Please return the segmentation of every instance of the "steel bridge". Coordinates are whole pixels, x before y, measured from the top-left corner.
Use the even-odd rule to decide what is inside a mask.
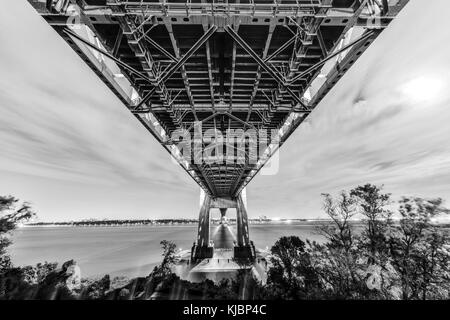
[[[89,66],[127,108],[173,157],[202,189],[198,236],[192,251],[192,259],[212,257],[213,251],[209,233],[209,208],[219,208],[224,217],[228,208],[237,208],[237,238],[234,250],[235,258],[254,258],[254,248],[249,238],[246,207],[245,187],[298,126],[302,123],[339,80],[406,4],[408,0],[165,0],[158,1],[82,0],[28,0],[38,12]],[[217,139],[219,135],[233,151],[217,162]],[[230,132],[254,130],[239,147],[235,140],[230,140]],[[195,137],[187,143],[180,144],[181,138],[191,134]],[[249,147],[251,140],[258,146],[254,151]],[[211,149],[216,150],[205,156],[205,152]]]

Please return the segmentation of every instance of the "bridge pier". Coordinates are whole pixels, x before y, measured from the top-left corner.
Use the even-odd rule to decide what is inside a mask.
[[[236,208],[237,213],[236,224],[236,242],[233,249],[235,259],[246,259],[253,260],[255,257],[255,249],[253,244],[249,238],[249,234],[246,199],[246,194],[245,189],[235,198],[224,198],[212,198],[202,190],[200,196],[200,208],[198,228],[197,239],[192,248],[191,255],[191,260],[206,259],[214,257],[214,246],[210,240],[210,208],[218,208],[221,213],[221,223],[224,223],[226,214],[228,208]]]
[[[202,190],[201,189],[200,200],[200,208],[197,239],[192,248],[191,257],[193,260],[198,259],[213,258],[213,247],[210,242],[210,219],[211,197]]]
[[[247,209],[246,193],[244,189],[238,196],[236,200],[237,208],[237,221],[236,225],[237,233],[237,246],[234,247],[234,257],[237,259],[254,259],[255,255],[255,250],[252,242],[250,241],[249,236]]]

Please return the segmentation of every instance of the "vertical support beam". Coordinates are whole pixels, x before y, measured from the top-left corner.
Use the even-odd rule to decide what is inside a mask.
[[[388,0],[382,0],[382,7],[383,5],[382,11],[382,15],[387,15],[385,14],[389,11],[389,7]]]
[[[210,224],[210,209],[211,199],[209,195],[208,195],[201,189],[200,199],[201,203],[199,218],[198,232],[197,241],[198,246],[208,246],[210,238],[209,228]]]
[[[197,241],[194,245],[192,249],[191,255],[193,259],[212,258],[213,254],[213,246],[210,246],[210,217],[211,197],[207,194],[201,188],[200,197],[200,209],[198,226],[198,230]]]
[[[320,29],[319,27],[317,30],[317,37],[319,44],[320,47],[322,52],[322,58],[326,58],[328,56],[328,52]]]
[[[119,51],[120,46],[123,36],[123,29],[121,28],[119,28],[118,33],[116,37],[116,38],[113,49],[112,50],[112,54],[113,56],[117,57],[118,49]]]
[[[248,222],[245,189],[237,196],[237,242],[238,246],[246,246],[250,244],[249,239]]]
[[[247,212],[246,189],[243,189],[237,198],[237,245],[234,249],[234,257],[237,259],[248,259],[253,260],[255,257],[255,249],[252,242],[250,241],[249,236],[248,221]]]

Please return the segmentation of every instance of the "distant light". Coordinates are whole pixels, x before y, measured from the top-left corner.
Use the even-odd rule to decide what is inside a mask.
[[[444,86],[444,81],[437,76],[431,75],[424,75],[415,78],[408,82],[404,84],[401,88],[402,93],[413,102],[432,102],[438,100],[442,97]]]
[[[279,217],[276,217],[272,218],[272,221],[279,221],[282,219]]]

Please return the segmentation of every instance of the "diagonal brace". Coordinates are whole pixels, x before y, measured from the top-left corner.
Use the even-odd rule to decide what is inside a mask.
[[[176,62],[178,61],[176,57],[175,57],[170,53],[166,50],[160,45],[148,36],[146,35],[145,34],[144,39],[149,43],[156,49],[167,57],[171,59],[172,61]]]
[[[175,64],[159,79],[159,83],[162,83],[169,79],[195,52],[214,34],[217,29],[217,26],[213,25],[207,32],[203,34],[201,38],[193,45],[183,57],[178,60],[176,64]]]
[[[311,72],[312,71],[324,65],[326,62],[340,54],[356,44],[371,37],[375,32],[376,31],[371,30],[357,39],[348,44],[335,52],[331,54],[319,62],[315,64],[289,81],[290,84],[300,79]]]
[[[67,28],[65,28],[64,31],[67,34],[75,38],[89,47],[104,55],[112,60],[125,69],[126,69],[130,72],[146,80],[151,84],[154,86],[155,85],[155,81],[142,73],[123,62],[104,50],[101,49],[92,44],[88,41],[74,32]]]
[[[296,40],[297,36],[294,36],[291,38],[281,46],[274,52],[268,57],[262,61],[267,62],[268,62],[278,55],[279,53],[283,51]]]
[[[275,71],[261,58],[253,50],[230,26],[226,26],[224,29],[251,57],[274,79],[293,97],[296,102],[302,106],[306,110],[310,110],[303,102],[291,89],[286,87],[284,79]]]

